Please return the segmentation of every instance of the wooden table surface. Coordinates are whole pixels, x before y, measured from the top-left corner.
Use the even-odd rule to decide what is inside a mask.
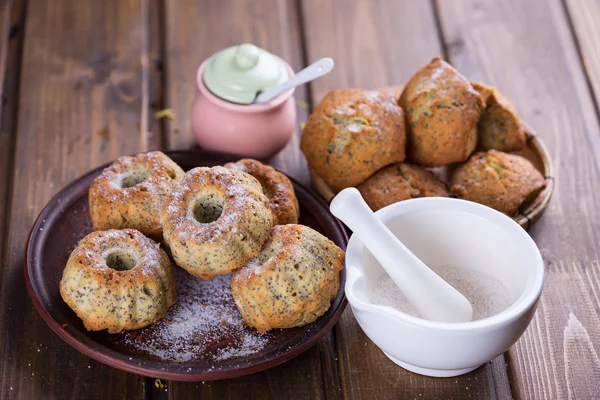
[[[0,397],[29,399],[136,398],[237,398],[366,399],[407,398],[472,399],[518,398],[531,399],[600,399],[600,150],[600,3],[596,0],[540,0],[518,1],[451,0],[427,1],[393,0],[77,0],[0,0],[0,253]],[[297,99],[315,105],[329,89],[343,87],[375,88],[403,84],[418,68],[440,54],[469,78],[498,86],[515,104],[521,116],[543,137],[555,162],[557,187],[544,217],[530,230],[545,259],[548,277],[538,310],[525,335],[504,355],[469,374],[457,378],[437,379],[411,374],[392,363],[365,337],[348,308],[336,328],[306,353],[274,369],[232,380],[201,383],[160,382],[120,371],[91,360],[68,346],[47,327],[27,297],[23,275],[23,250],[30,226],[47,201],[64,185],[86,171],[119,156],[154,149],[184,149],[194,145],[189,129],[189,109],[195,94],[195,71],[201,61],[219,49],[244,42],[252,42],[287,59],[296,70],[325,55],[336,59],[335,72],[296,92]],[[273,159],[273,164],[308,185],[306,163],[298,148],[299,131],[283,152]],[[155,120],[152,114],[167,106],[177,114],[174,120]],[[300,119],[306,119],[307,111],[300,109]]]

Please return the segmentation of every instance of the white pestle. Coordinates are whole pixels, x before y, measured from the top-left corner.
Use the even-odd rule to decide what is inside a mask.
[[[353,188],[347,188],[338,193],[332,200],[330,206],[331,213],[347,225],[370,251],[421,317],[428,320],[443,322],[467,322],[472,320],[473,312],[470,302],[459,292],[435,273],[418,258],[378,219],[366,203],[357,189]]]
[[[266,103],[280,94],[290,89],[306,83],[329,73],[334,68],[334,61],[330,58],[322,58],[297,73],[289,79],[281,84],[273,88],[258,94],[253,103],[258,104]]]

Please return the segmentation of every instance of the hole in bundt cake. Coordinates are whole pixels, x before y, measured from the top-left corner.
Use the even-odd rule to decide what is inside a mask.
[[[210,223],[219,219],[223,211],[225,200],[222,196],[217,193],[209,193],[197,199],[192,208],[193,218],[200,223]]]
[[[134,268],[137,264],[137,258],[135,254],[127,250],[123,249],[115,249],[107,254],[105,260],[108,267],[115,270],[120,271],[130,270]]]
[[[147,179],[149,175],[149,171],[146,169],[135,168],[124,171],[121,175],[120,187],[123,189],[129,188],[141,183]]]

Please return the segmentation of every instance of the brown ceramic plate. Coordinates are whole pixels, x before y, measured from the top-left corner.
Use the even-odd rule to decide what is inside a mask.
[[[235,356],[218,361],[208,359],[202,354],[194,355],[191,360],[181,362],[165,360],[131,346],[123,344],[123,334],[111,335],[105,331],[88,332],[74,312],[62,301],[59,290],[59,283],[70,252],[75,248],[79,240],[91,231],[91,225],[88,215],[88,187],[106,165],[90,172],[71,183],[57,194],[43,210],[33,226],[26,248],[26,261],[25,276],[29,294],[36,308],[51,329],[74,348],[96,360],[122,370],[153,377],[186,381],[205,381],[232,378],[257,372],[280,364],[306,351],[331,329],[340,317],[346,305],[343,289],[345,282],[345,271],[341,271],[341,282],[340,289],[328,312],[311,324],[301,328],[273,330],[268,333],[266,344],[259,350],[251,354]],[[329,212],[327,204],[310,190],[292,180],[301,208],[301,223],[318,230],[345,250],[347,237],[343,227]],[[221,153],[193,151],[165,152],[186,171],[194,167],[219,165],[239,159],[235,156]],[[228,347],[228,340],[237,339],[217,334],[210,346],[221,349]],[[143,341],[145,336],[141,333],[135,340]]]

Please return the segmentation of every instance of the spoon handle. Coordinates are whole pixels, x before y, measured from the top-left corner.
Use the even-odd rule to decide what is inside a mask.
[[[259,104],[268,102],[269,101],[280,94],[290,89],[311,81],[328,73],[334,68],[334,60],[330,58],[322,58],[300,71],[288,80],[280,85],[271,89],[264,91],[257,96],[254,102]]]

